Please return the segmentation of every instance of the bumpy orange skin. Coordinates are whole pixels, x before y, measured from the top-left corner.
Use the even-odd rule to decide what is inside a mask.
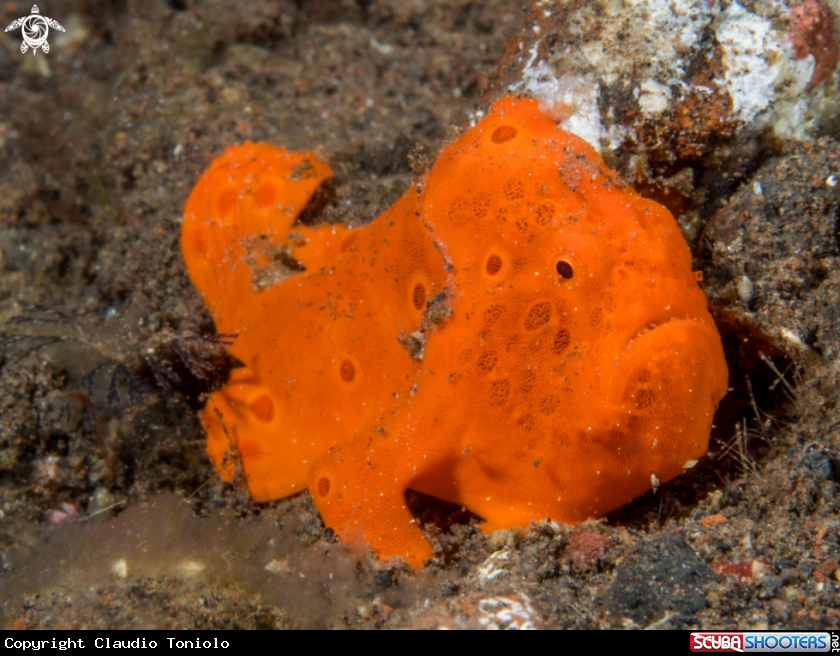
[[[391,209],[365,228],[295,228],[289,240],[294,213],[330,170],[316,158],[252,144],[230,149],[203,176],[186,205],[182,246],[191,276],[211,309],[219,331],[239,333],[231,352],[245,364],[202,412],[211,456],[224,477],[232,478],[237,458],[252,495],[261,499],[281,497],[308,487],[327,525],[346,539],[366,539],[381,557],[401,556],[418,568],[433,551],[404,504],[407,487],[465,506],[487,520],[485,530],[526,525],[531,518],[575,522],[607,513],[649,489],[653,480],[668,481],[706,452],[712,416],[727,387],[727,370],[719,337],[691,271],[690,253],[671,214],[623,184],[587,143],[561,130],[529,100],[507,98],[497,102],[479,123],[445,148],[422,184],[413,185]],[[444,290],[451,313],[439,326],[427,329],[423,362],[412,358],[398,339],[420,328],[426,301]],[[267,288],[257,289],[251,278],[279,243],[307,269]],[[277,162],[282,159],[308,160],[309,179],[292,175]],[[275,206],[253,210],[264,184],[272,187]]]
[[[442,290],[446,275],[429,230],[416,220],[417,194],[407,194],[376,222],[354,231],[341,226],[297,227],[289,234],[295,217],[331,169],[312,154],[293,153],[264,144],[248,143],[229,149],[203,174],[187,202],[182,231],[182,249],[191,278],[207,303],[219,332],[238,334],[229,352],[245,364],[221,391],[213,395],[201,415],[208,437],[208,453],[225,479],[232,480],[238,458],[252,496],[262,500],[282,497],[306,489],[308,473],[316,459],[369,423],[382,423],[408,394],[417,379],[420,363],[407,356],[397,337],[419,329],[426,300]],[[266,288],[256,283],[283,249],[307,269]],[[258,207],[258,198],[272,201]]]

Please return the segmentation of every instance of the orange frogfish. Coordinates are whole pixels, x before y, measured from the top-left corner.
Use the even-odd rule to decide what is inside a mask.
[[[505,98],[495,103],[484,118],[443,149],[436,163],[386,212],[364,227],[296,225],[296,219],[332,169],[314,155],[249,142],[226,150],[203,174],[186,204],[181,246],[190,276],[210,310],[218,331],[238,335],[229,350],[242,364],[202,411],[210,458],[226,481],[242,475],[253,498],[267,501],[308,489],[326,524],[345,540],[367,540],[380,557],[400,556],[419,568],[433,549],[405,504],[408,488],[461,505],[485,519],[484,531],[527,525],[531,519],[576,522],[603,515],[687,469],[706,452],[713,414],[728,385],[721,340],[691,270],[690,252],[671,213],[623,183],[587,143],[557,127],[531,99]]]

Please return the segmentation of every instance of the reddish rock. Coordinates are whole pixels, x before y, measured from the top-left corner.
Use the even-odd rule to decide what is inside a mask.
[[[576,533],[571,536],[569,543],[569,556],[571,557],[574,567],[579,571],[589,571],[605,553],[607,548],[611,546],[611,540],[605,536],[594,533]]]

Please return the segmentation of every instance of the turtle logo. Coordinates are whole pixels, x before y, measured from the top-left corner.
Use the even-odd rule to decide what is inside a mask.
[[[33,5],[30,15],[15,20],[5,29],[5,33],[22,27],[22,34],[23,42],[21,45],[21,52],[25,54],[31,46],[34,55],[39,47],[47,54],[49,51],[49,45],[47,39],[50,27],[63,32],[64,28],[55,20],[47,17],[41,16],[37,5]]]

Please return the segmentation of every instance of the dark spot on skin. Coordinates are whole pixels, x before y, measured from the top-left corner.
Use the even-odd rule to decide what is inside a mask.
[[[559,260],[556,264],[556,271],[562,278],[566,279],[570,279],[573,277],[574,273],[573,269],[570,263],[564,260]]]

